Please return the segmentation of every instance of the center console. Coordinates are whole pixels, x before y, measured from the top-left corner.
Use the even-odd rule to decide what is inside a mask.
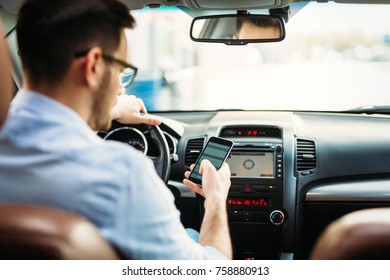
[[[283,209],[283,162],[284,158],[283,153],[282,128],[274,126],[225,126],[219,132],[219,136],[233,140],[235,144],[227,161],[231,171],[231,186],[227,201],[227,206],[230,230],[232,239],[234,259],[280,259],[281,243],[281,227],[287,218],[287,214]]]

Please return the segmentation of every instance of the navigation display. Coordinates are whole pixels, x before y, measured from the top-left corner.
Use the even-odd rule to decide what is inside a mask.
[[[242,151],[238,152],[232,151],[230,156],[226,161],[229,165],[231,173],[231,176],[242,177],[263,177],[274,178],[274,152],[252,152]]]

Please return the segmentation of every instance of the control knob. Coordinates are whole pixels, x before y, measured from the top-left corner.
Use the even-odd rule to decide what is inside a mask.
[[[279,210],[274,210],[276,211],[271,212],[270,217],[270,221],[275,225],[279,225],[283,223],[285,217],[283,212]]]

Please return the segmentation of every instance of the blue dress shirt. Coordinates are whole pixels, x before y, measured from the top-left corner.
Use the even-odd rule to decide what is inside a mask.
[[[189,237],[180,221],[179,213],[174,204],[174,197],[156,173],[152,161],[140,152],[125,144],[113,141],[104,141],[95,134],[81,117],[69,108],[50,98],[35,92],[21,90],[13,100],[8,117],[0,133],[0,203],[19,203],[34,204],[58,208],[84,216],[96,225],[101,234],[115,246],[126,258],[141,259],[226,259],[225,255],[214,247],[202,246]]]

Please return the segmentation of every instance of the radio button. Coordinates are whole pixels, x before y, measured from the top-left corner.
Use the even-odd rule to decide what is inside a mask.
[[[267,221],[267,216],[265,212],[258,212],[256,211],[252,213],[252,221],[256,223],[256,222],[259,223],[266,223]]]
[[[254,211],[228,211],[228,218],[230,222],[252,222],[252,212]]]
[[[268,192],[273,192],[271,193],[277,192],[277,186],[271,185],[252,185],[253,189],[257,192],[263,192],[261,193]]]
[[[266,190],[266,186],[264,185],[253,185],[253,189],[257,192],[265,192]]]
[[[228,217],[230,222],[244,222],[263,223],[267,223],[267,216],[265,212],[253,211],[228,211]]]
[[[245,211],[243,214],[243,221],[246,222],[251,222],[252,220],[252,211]]]
[[[242,211],[228,211],[228,217],[229,221],[234,222],[238,222],[242,221],[243,214]]]
[[[241,185],[231,185],[230,189],[228,190],[231,192],[240,192],[243,186]]]

